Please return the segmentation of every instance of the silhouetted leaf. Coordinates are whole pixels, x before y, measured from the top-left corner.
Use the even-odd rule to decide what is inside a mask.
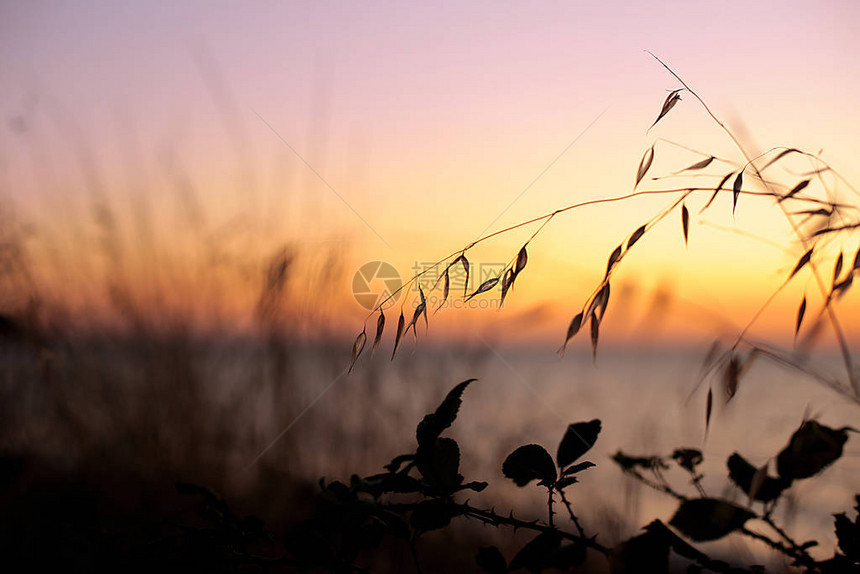
[[[504,462],[502,468],[503,474],[514,481],[519,486],[524,486],[534,479],[539,480],[539,485],[549,485],[555,482],[557,474],[552,458],[542,446],[535,444],[529,444],[518,448],[509,455]]]
[[[473,378],[460,383],[453,388],[446,396],[444,400],[434,412],[426,415],[419,424],[416,430],[416,435],[419,446],[426,446],[433,445],[443,430],[451,426],[456,418],[459,409],[462,403],[462,395],[468,385],[477,380]]]
[[[706,210],[713,202],[716,198],[719,193],[727,182],[734,174],[734,172],[730,172],[726,174],[715,189],[714,192],[705,205],[700,211],[700,214]]]
[[[805,315],[807,305],[807,301],[805,296],[804,296],[800,305],[798,309],[796,320],[795,337],[797,336]]]
[[[444,273],[443,296],[442,300],[436,310],[437,311],[442,308],[447,300],[449,293],[450,282],[449,277],[448,269],[446,269]]]
[[[461,262],[465,272],[464,292],[463,296],[465,297],[467,293],[469,282],[469,277],[470,267],[468,259],[466,258],[464,254],[461,254],[457,261]]]
[[[539,572],[552,566],[552,560],[555,553],[560,546],[562,538],[560,533],[553,531],[540,533],[520,550],[510,563],[510,569],[515,570],[525,568],[533,572]]]
[[[835,287],[838,278],[842,270],[843,264],[843,256],[842,252],[840,252],[834,267],[832,285]]]
[[[702,463],[703,457],[701,450],[692,448],[683,448],[674,450],[672,457],[678,465],[692,473],[695,472],[695,467]]]
[[[729,472],[729,478],[745,493],[753,500],[768,502],[775,500],[790,485],[792,481],[781,478],[767,477],[766,466],[762,467],[766,470],[757,469],[737,453],[733,453],[727,460],[727,465]],[[755,478],[758,473],[758,482]]]
[[[580,463],[572,465],[566,469],[562,472],[562,476],[570,476],[576,474],[580,472],[596,466],[593,462],[585,461]]]
[[[790,148],[782,151],[776,156],[761,168],[763,172],[763,170],[770,166],[789,154],[794,153],[803,153],[799,150],[794,148]]]
[[[709,388],[707,395],[706,404],[705,431],[706,436],[708,431],[712,412],[713,398],[712,388]]]
[[[652,145],[645,153],[640,161],[639,166],[637,170],[636,182],[634,188],[639,184],[651,166],[654,156],[654,146]]]
[[[620,244],[611,254],[608,260],[607,265],[605,276],[607,277],[619,259],[621,255],[622,251],[622,247]]]
[[[580,422],[569,425],[562,439],[559,444],[556,460],[560,468],[564,468],[573,463],[593,447],[601,430],[601,422],[598,418],[587,422]]]
[[[657,118],[648,129],[649,131],[674,107],[681,98],[679,92],[682,90],[678,89],[674,90],[669,94],[664,102],[660,112]]]
[[[413,330],[413,334],[417,337],[416,325],[418,319],[421,315],[425,313],[426,309],[426,301],[421,301],[415,308],[411,319],[404,332],[408,332],[411,327]]]
[[[509,268],[505,272],[502,279],[501,292],[501,297],[500,306],[504,305],[504,301],[509,290],[513,283],[515,276],[514,271]]]
[[[443,528],[449,524],[451,519],[462,513],[456,507],[445,502],[444,500],[434,499],[419,503],[413,511],[410,517],[410,522],[413,528],[419,531],[425,532]]]
[[[743,180],[743,171],[739,172],[733,184],[733,207],[732,212],[734,215],[739,195],[742,190]]]
[[[642,236],[643,236],[646,230],[646,225],[642,225],[633,233],[628,241],[627,246],[628,251]]]
[[[461,483],[463,478],[458,474],[460,457],[459,446],[453,439],[443,437],[436,439],[434,444],[430,446],[425,443],[419,446],[416,460],[417,468],[428,484],[446,489],[452,489]]]
[[[789,277],[789,280],[795,276],[810,260],[814,249],[814,247],[808,250],[800,259],[791,273]]]
[[[811,477],[821,471],[842,456],[843,447],[847,439],[847,431],[851,430],[849,426],[838,430],[830,428],[815,421],[811,420],[803,422],[799,428],[794,432],[788,444],[779,454],[777,458],[777,469],[780,477],[791,480]]]
[[[567,476],[558,480],[555,487],[559,490],[563,490],[569,486],[578,482],[578,478],[575,476]]]
[[[426,299],[422,288],[420,284],[418,285],[421,302],[419,306],[423,315],[425,323],[425,333],[429,328],[429,321],[427,315],[427,308]]]
[[[612,549],[609,557],[612,574],[623,574],[635,572],[646,572],[650,574],[669,574],[669,561],[670,539],[665,533],[669,530],[664,527],[664,531],[653,529],[650,525],[645,527],[645,532],[627,540]]]
[[[366,339],[366,329],[359,334],[354,343],[352,350],[352,354],[350,363],[348,373],[351,373],[357,359],[361,353],[365,345]]]
[[[860,248],[858,248],[858,250],[856,254],[855,255],[854,261],[852,267],[852,271],[860,271]]]
[[[392,459],[392,460],[389,464],[384,466],[385,469],[391,473],[395,473],[399,471],[401,466],[405,462],[412,462],[415,458],[415,454],[406,454],[404,455],[399,455]]]
[[[499,281],[499,277],[495,277],[487,280],[479,286],[477,290],[467,297],[466,301],[470,300],[477,295],[483,293],[492,289]]]
[[[791,198],[797,194],[809,185],[810,181],[809,179],[800,182],[787,193],[783,196],[782,196],[776,201],[779,203]]]
[[[524,269],[527,263],[528,259],[526,248],[525,244],[519,252],[517,258],[515,266],[514,274],[517,275]]]
[[[380,343],[382,337],[385,324],[385,317],[383,312],[380,308],[380,314],[377,321],[377,327],[371,353],[372,358],[377,348]]]
[[[834,514],[835,522],[835,531],[838,541],[839,548],[844,555],[855,562],[860,562],[860,517],[856,518],[854,522],[850,522],[845,513]]]
[[[728,402],[733,398],[737,391],[740,377],[741,367],[740,359],[736,358],[735,356],[731,356],[725,367],[723,375],[723,380],[724,388]]]
[[[561,350],[563,351],[566,347],[570,339],[574,337],[579,331],[581,327],[582,323],[583,316],[583,312],[580,312],[572,319],[569,325],[565,339],[564,343]]]
[[[404,331],[405,321],[403,313],[401,308],[401,310],[398,321],[397,329],[395,339],[394,346],[391,359],[393,361],[395,355],[401,341],[403,332]]]
[[[682,172],[689,171],[699,170],[703,169],[707,167],[714,161],[715,157],[710,155],[709,157],[681,170]]]
[[[743,526],[747,520],[756,517],[754,513],[725,501],[707,498],[684,500],[669,523],[693,541],[703,541],[716,540]]]
[[[486,546],[479,549],[476,557],[476,561],[479,567],[490,574],[505,574],[508,569],[507,563],[498,548],[494,546]]]
[[[683,233],[685,241],[685,246],[688,242],[689,215],[688,209],[682,204],[681,216],[682,226]]]
[[[460,488],[465,489],[471,490],[475,492],[481,492],[487,488],[488,483],[483,481],[473,481],[468,483],[462,484]]]
[[[598,342],[599,334],[599,321],[595,314],[591,312],[590,319],[590,324],[591,340],[593,355],[593,360],[596,360],[596,354]]]

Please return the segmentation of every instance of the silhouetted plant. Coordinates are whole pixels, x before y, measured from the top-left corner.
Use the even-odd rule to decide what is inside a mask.
[[[646,149],[639,164],[630,194],[576,203],[481,237],[418,273],[378,305],[367,319],[353,346],[349,370],[353,370],[367,340],[367,321],[377,315],[373,351],[379,346],[386,323],[383,308],[402,291],[418,286],[410,321],[404,311],[408,298],[401,303],[391,360],[411,328],[416,339],[419,319],[429,323],[426,295],[418,280],[432,270],[440,275],[432,289],[441,289],[442,305],[451,297],[450,273],[461,267],[466,276],[465,301],[498,288],[503,302],[528,263],[528,245],[556,216],[589,205],[615,203],[646,195],[670,195],[670,203],[629,234],[608,256],[604,275],[571,320],[558,353],[585,327],[589,331],[593,356],[597,353],[601,325],[610,302],[612,276],[632,248],[653,228],[673,213],[678,213],[685,245],[690,237],[690,206],[703,192],[709,196],[698,212],[708,211],[718,196],[731,193],[733,216],[742,197],[770,198],[789,224],[802,250],[790,273],[728,345],[716,341],[704,362],[700,383],[711,379],[706,397],[704,423],[706,435],[710,425],[716,380],[727,403],[732,400],[755,358],[764,357],[805,374],[853,402],[860,404],[860,377],[833,304],[849,291],[860,268],[860,248],[849,267],[842,251],[831,259],[827,252],[835,238],[851,237],[860,227],[857,204],[837,202],[820,175],[834,173],[856,196],[860,194],[820,156],[794,148],[774,148],[754,157],[679,75],[654,56],[682,86],[669,92],[649,132],[679,103],[682,94],[690,94],[740,151],[741,162],[734,162],[659,139]],[[455,441],[438,436],[453,420],[466,382],[455,388],[439,409],[421,423],[434,431],[423,437],[419,424],[417,453],[398,457],[387,468],[388,474],[354,480],[346,492],[371,494],[374,508],[410,516],[410,547],[420,570],[414,543],[424,531],[446,527],[454,517],[473,518],[497,527],[507,525],[535,531],[537,535],[508,562],[497,547],[480,548],[476,561],[486,571],[496,573],[523,568],[536,572],[552,568],[565,569],[582,564],[590,553],[605,556],[614,572],[668,572],[672,554],[688,561],[688,572],[708,571],[723,572],[762,571],[764,567],[752,565],[746,570],[712,558],[690,544],[740,535],[755,539],[787,557],[793,566],[807,572],[860,572],[858,516],[852,522],[845,513],[836,515],[837,548],[832,558],[819,562],[808,552],[818,541],[797,542],[774,519],[774,509],[795,481],[810,478],[840,458],[851,427],[832,429],[812,420],[805,420],[776,457],[776,477],[768,474],[768,463],[758,469],[736,452],[727,458],[728,478],[749,498],[746,507],[707,495],[702,484],[703,452],[694,448],[678,448],[669,455],[631,456],[620,451],[612,459],[633,479],[674,498],[680,503],[668,525],[656,519],[644,527],[642,533],[610,549],[584,531],[566,492],[593,463],[579,460],[595,443],[601,428],[600,420],[570,424],[559,445],[555,460],[543,446],[529,443],[514,450],[501,465],[504,475],[522,487],[534,481],[547,492],[547,521],[524,521],[453,501],[455,493],[487,483],[465,483],[458,473],[459,449]],[[792,325],[796,340],[806,324],[810,340],[826,322],[832,328],[845,368],[845,378],[822,374],[808,365],[802,352],[752,340],[747,333],[772,300],[797,276],[808,269],[821,296],[821,306],[809,327],[810,302],[804,293]],[[473,292],[468,293],[469,251],[478,244],[521,227],[538,227],[499,274],[482,282]],[[659,144],[678,146],[703,158],[664,177],[651,177],[655,183],[676,175],[714,175],[717,185],[637,190],[650,172]],[[791,185],[780,185],[763,172],[792,155],[809,159],[814,167]],[[406,493],[419,497],[415,501],[392,504],[383,499],[394,492],[394,477],[415,479]],[[663,472],[674,464],[688,474],[694,494],[686,494],[670,483]],[[555,518],[556,496],[566,508],[574,532],[567,532]],[[767,535],[749,527],[751,521],[764,523],[771,531]],[[384,485],[371,493],[362,485],[371,478]],[[826,262],[833,265],[831,276],[823,278],[821,269]],[[717,164],[727,164],[732,168],[713,171]],[[824,198],[812,192],[823,189]]]
[[[482,569],[493,574],[524,569],[529,571],[568,570],[584,564],[589,556],[602,557],[614,572],[669,572],[671,555],[686,563],[690,572],[763,572],[762,566],[739,567],[711,557],[688,542],[713,541],[736,533],[763,542],[806,572],[851,572],[860,566],[860,522],[849,520],[846,514],[835,515],[839,548],[829,560],[817,561],[807,552],[817,541],[797,542],[773,520],[772,511],[780,497],[793,481],[814,476],[841,456],[848,429],[833,430],[814,421],[805,421],[778,455],[779,478],[767,476],[767,465],[757,470],[736,453],[728,457],[729,478],[749,496],[750,504],[745,508],[729,501],[711,497],[704,492],[698,467],[703,461],[701,450],[690,448],[677,449],[669,456],[631,456],[619,451],[613,458],[623,471],[641,483],[676,498],[680,504],[668,525],[656,519],[643,527],[643,532],[611,548],[601,541],[599,533],[586,533],[574,511],[567,489],[578,482],[580,473],[596,465],[590,461],[578,462],[595,445],[602,426],[599,420],[569,424],[558,446],[555,460],[544,447],[533,443],[516,448],[502,463],[502,474],[523,488],[533,482],[547,490],[547,520],[519,518],[513,513],[477,507],[459,497],[467,491],[480,492],[489,487],[485,481],[467,481],[460,473],[460,445],[441,434],[455,421],[465,389],[475,380],[470,379],[454,387],[435,411],[426,415],[416,428],[416,451],[394,457],[382,473],[361,477],[353,474],[349,483],[320,481],[321,490],[313,517],[298,525],[286,543],[295,565],[346,572],[361,572],[360,553],[379,547],[387,536],[409,546],[417,573],[422,571],[418,542],[425,533],[448,527],[453,519],[473,520],[495,527],[509,526],[536,533],[509,561],[497,546],[485,546],[477,549],[476,562]],[[689,473],[696,492],[689,496],[669,483],[662,472],[673,464]],[[565,529],[555,518],[555,496],[562,501],[573,529]],[[770,527],[772,535],[763,534],[746,526],[753,519]],[[753,500],[765,503],[762,514],[752,510]],[[831,448],[822,452],[822,441]]]

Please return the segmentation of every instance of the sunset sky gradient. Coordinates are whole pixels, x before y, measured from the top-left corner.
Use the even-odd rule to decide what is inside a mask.
[[[212,287],[234,312],[253,306],[260,261],[286,242],[305,254],[334,249],[342,272],[326,303],[336,329],[358,330],[365,315],[350,294],[351,273],[365,261],[388,260],[406,276],[417,262],[435,261],[484,235],[574,203],[630,193],[642,153],[659,137],[742,164],[742,156],[689,94],[649,133],[667,92],[682,86],[644,50],[654,52],[690,84],[754,155],[779,145],[818,152],[849,181],[860,187],[860,35],[860,4],[853,2],[436,2],[183,2],[3,2],[0,17],[0,200],[30,232],[29,247],[43,283],[71,300],[97,290],[112,267],[92,217],[94,201],[109,205],[123,241],[123,274],[142,291],[164,289],[182,305],[201,298],[201,277],[211,272],[199,245],[224,240],[223,258],[239,270]],[[607,338],[649,340],[669,292],[674,314],[662,328],[673,340],[741,328],[788,274],[802,252],[772,201],[743,198],[733,219],[730,198],[719,198],[710,211],[697,215],[709,193],[688,199],[692,219],[689,247],[684,246],[678,214],[673,214],[641,240],[615,278]],[[602,275],[609,252],[673,199],[659,196],[573,210],[557,217],[529,246],[530,263],[502,313],[437,314],[441,334],[477,330],[557,340]],[[802,275],[781,292],[756,329],[763,337],[792,332],[796,306],[805,292],[813,306],[817,290],[810,275]],[[508,261],[537,227],[528,227],[485,243],[471,255],[475,262]],[[704,157],[659,142],[651,174],[668,174]],[[847,333],[860,341],[858,293],[852,292],[840,303]],[[830,176],[823,181],[839,198],[858,202],[845,185]],[[715,162],[711,177],[670,183],[714,183],[731,167]],[[790,187],[800,177],[782,170],[777,180]],[[828,279],[837,247],[820,262]],[[849,264],[857,248],[856,239],[843,245]],[[785,164],[798,172],[810,167],[801,162]],[[640,189],[666,186],[646,179]]]

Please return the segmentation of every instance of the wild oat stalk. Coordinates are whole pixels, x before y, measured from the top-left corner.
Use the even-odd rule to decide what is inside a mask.
[[[817,155],[799,149],[775,147],[755,157],[751,157],[739,140],[690,86],[656,55],[649,53],[683,86],[670,92],[649,131],[671,111],[685,92],[693,96],[738,149],[743,161],[739,164],[660,138],[645,151],[638,167],[632,191],[623,195],[575,203],[481,237],[417,273],[378,304],[365,320],[365,325],[354,344],[350,367],[354,367],[367,339],[367,321],[378,315],[373,348],[378,347],[385,326],[384,307],[430,272],[442,272],[431,290],[442,289],[442,307],[450,295],[450,272],[462,266],[468,287],[470,264],[467,254],[477,245],[517,229],[532,226],[536,229],[498,275],[485,281],[471,293],[465,290],[462,297],[466,300],[500,288],[502,303],[528,262],[527,248],[535,237],[559,215],[591,206],[624,202],[638,197],[666,195],[671,198],[667,205],[629,235],[609,254],[604,275],[570,322],[559,352],[563,354],[568,342],[588,325],[593,352],[596,356],[601,324],[609,304],[612,276],[627,254],[645,234],[673,213],[678,211],[684,242],[688,241],[690,214],[687,202],[706,193],[710,197],[698,213],[708,210],[719,195],[731,193],[733,215],[742,197],[771,198],[789,224],[804,252],[792,271],[743,328],[728,349],[706,361],[702,382],[715,371],[721,370],[728,400],[735,394],[740,378],[755,357],[763,356],[810,374],[814,379],[855,402],[860,403],[860,376],[855,372],[849,346],[832,303],[847,293],[860,269],[860,249],[854,256],[851,266],[841,253],[833,264],[832,280],[823,279],[821,268],[827,262],[822,249],[836,236],[842,236],[860,229],[857,204],[838,202],[827,193],[823,199],[809,193],[811,186],[829,192],[821,174],[832,173],[856,195],[860,195],[834,168]],[[823,301],[816,323],[823,318],[830,324],[840,349],[846,372],[845,380],[817,373],[796,359],[791,351],[752,341],[746,336],[749,330],[781,291],[806,267],[811,272]],[[676,176],[717,176],[721,178],[716,186],[667,187],[637,190],[648,174],[659,147],[672,145],[702,156],[701,160],[664,176],[651,177],[657,183]],[[782,186],[766,178],[762,172],[793,154],[808,158],[814,166],[792,187]],[[426,295],[420,285],[411,318],[403,313],[408,299],[404,298],[400,305],[392,361],[405,333],[411,329],[417,338],[416,326],[422,315],[426,326],[429,322]],[[809,310],[805,295],[799,305],[795,325],[795,336],[799,333]],[[717,174],[706,171],[717,163],[733,166],[728,172]],[[818,228],[809,235],[800,228],[812,221]],[[709,420],[713,390],[709,388],[706,424]],[[750,189],[750,179],[764,189]]]

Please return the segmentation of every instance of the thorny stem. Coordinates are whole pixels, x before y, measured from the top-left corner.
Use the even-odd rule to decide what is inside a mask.
[[[553,519],[555,513],[553,509],[553,489],[550,485],[548,488],[547,486],[548,496],[548,523],[550,527],[554,527],[554,517]]]
[[[610,555],[610,549],[597,542],[595,539],[571,533],[537,521],[525,521],[514,517],[512,513],[507,516],[497,514],[494,510],[481,509],[466,503],[452,504],[452,508],[458,511],[464,517],[476,519],[486,524],[491,524],[497,526],[510,526],[516,529],[523,529],[543,533],[555,533],[565,539],[582,544],[605,555]],[[418,503],[390,503],[382,505],[384,509],[399,512],[406,512],[414,510]]]
[[[783,530],[775,524],[769,515],[756,515],[756,518],[762,520],[777,532],[781,538],[787,542],[787,546],[766,536],[743,527],[738,531],[745,535],[763,542],[772,548],[789,557],[795,559],[800,563],[811,567],[815,565],[814,559]],[[682,502],[689,500],[686,496],[676,491],[658,474],[661,479],[660,483],[648,479],[636,470],[624,468],[623,472],[629,474],[650,488],[667,494]]]
[[[582,527],[579,521],[572,508],[571,504],[566,497],[565,493],[563,489],[559,489],[562,501],[566,508],[568,512],[569,516],[571,520],[574,524],[578,531],[580,536],[585,537],[584,529]]]
[[[809,566],[814,565],[815,561],[801,545],[800,545],[793,539],[780,527],[775,523],[769,514],[758,517],[767,524],[790,546],[792,551],[797,555],[798,560]]]
[[[681,83],[686,90],[697,99],[711,118],[729,137],[744,157],[749,165],[768,191],[772,191],[768,184],[744,147],[733,133],[711,110],[705,102],[685,81],[657,56],[649,51],[645,51],[655,59]],[[851,354],[843,331],[836,315],[830,305],[825,305],[825,311],[832,326],[837,339],[846,369],[849,383],[856,395],[860,396],[860,380],[855,376]],[[794,233],[798,238],[804,250],[808,250],[808,240],[801,232],[782,202],[777,202]],[[810,260],[810,268],[822,295],[826,300],[827,290],[815,263]]]

